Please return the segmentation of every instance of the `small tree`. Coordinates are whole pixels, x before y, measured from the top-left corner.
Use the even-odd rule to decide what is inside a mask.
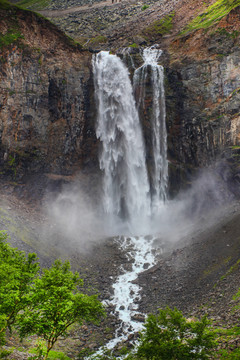
[[[184,317],[180,311],[176,309],[172,310],[167,307],[165,309],[159,310],[159,315],[149,315],[144,326],[145,328],[141,334],[140,341],[134,354],[129,355],[128,359],[167,360],[179,360],[208,359],[208,355],[211,353],[215,343],[214,340],[214,333],[207,330],[207,326],[209,322],[205,316],[199,321],[189,321]]]
[[[76,288],[84,282],[79,278],[78,273],[72,273],[69,262],[63,263],[58,259],[50,269],[44,269],[42,276],[37,279],[32,290],[32,302],[24,312],[19,321],[20,335],[23,339],[26,335],[35,334],[44,338],[47,343],[47,349],[43,359],[47,359],[49,352],[57,341],[60,336],[66,336],[68,327],[76,322],[83,323],[83,321],[90,322],[98,322],[100,318],[104,315],[104,309],[102,305],[95,295],[90,296],[80,293]]]
[[[0,336],[1,342],[3,342],[5,333],[7,326],[11,331],[11,327],[14,323],[18,314],[28,305],[30,292],[33,280],[39,270],[39,263],[38,265],[36,254],[32,253],[27,256],[21,251],[12,247],[6,243],[7,234],[1,230],[0,235]]]

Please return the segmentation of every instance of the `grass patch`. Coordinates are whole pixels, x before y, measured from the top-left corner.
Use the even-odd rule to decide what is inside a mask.
[[[240,358],[240,350],[239,348],[237,349],[233,349],[235,350],[231,351],[224,349],[219,350],[218,353],[221,357],[222,360],[239,360]]]
[[[24,37],[19,28],[15,10],[16,8],[15,6],[11,4],[6,0],[0,0],[0,10],[4,10],[4,13],[3,18],[7,17],[7,25],[8,29],[5,33],[0,32],[0,49],[7,47],[13,44],[18,42],[19,40],[24,38]]]
[[[233,272],[237,270],[240,265],[240,258],[234,265],[230,267],[230,268],[226,273],[225,275],[221,276],[220,281],[221,281],[231,274]]]
[[[133,44],[128,45],[128,47],[134,48],[138,48],[138,45],[135,43],[131,43]]]
[[[49,5],[50,1],[51,0],[22,0],[18,2],[17,1],[17,5],[23,8],[25,8],[33,10],[41,10],[45,8]]]
[[[72,360],[69,357],[62,352],[60,351],[50,350],[49,354],[47,359],[50,360]],[[37,354],[37,350],[35,349],[30,349],[29,352],[31,354]],[[44,346],[42,345],[44,351],[46,351],[46,346]]]
[[[236,31],[230,32],[229,32],[224,28],[218,28],[215,33],[217,33],[221,35],[222,36],[224,36],[235,39],[239,36],[240,32],[235,30]]]
[[[175,12],[173,12],[161,19],[156,21],[147,27],[143,30],[143,34],[149,37],[159,36],[160,35],[164,35],[168,33],[172,30],[173,26],[173,19],[175,15]]]
[[[99,35],[99,36],[92,38],[89,42],[89,44],[93,45],[102,44],[107,42],[107,37],[102,35]]]
[[[23,39],[24,37],[19,30],[13,29],[9,29],[6,34],[4,34],[0,33],[0,48],[6,47],[13,44],[14,43],[16,43],[19,39]]]
[[[240,5],[240,0],[217,0],[215,3],[208,7],[207,8],[204,12],[191,21],[187,26],[181,33],[181,35],[186,34],[186,33],[194,30],[203,29],[207,29],[218,22],[225,16],[233,9]]]
[[[12,5],[6,0],[0,0],[0,10],[6,10],[11,9]]]

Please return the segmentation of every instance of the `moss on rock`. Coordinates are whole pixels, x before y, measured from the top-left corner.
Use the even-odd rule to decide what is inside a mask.
[[[181,33],[182,35],[194,30],[203,29],[207,29],[213,25],[217,23],[232,10],[237,7],[240,6],[240,0],[217,0],[214,4],[210,5],[204,12],[193,19],[186,27]]]

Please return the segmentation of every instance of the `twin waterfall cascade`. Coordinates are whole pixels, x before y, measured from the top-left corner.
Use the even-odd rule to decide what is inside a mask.
[[[101,149],[99,156],[100,168],[103,172],[103,204],[104,212],[114,221],[120,221],[124,220],[131,234],[147,233],[151,220],[156,214],[161,202],[166,201],[168,170],[167,155],[167,137],[165,119],[165,103],[163,82],[164,78],[162,66],[156,64],[162,51],[154,48],[148,48],[143,51],[144,64],[134,72],[134,84],[135,88],[147,75],[149,66],[152,73],[153,109],[150,121],[152,137],[153,170],[151,174],[148,173],[146,162],[146,154],[142,128],[139,117],[137,104],[133,94],[134,90],[130,80],[128,69],[118,56],[103,51],[96,55],[93,61],[93,66],[95,93],[98,111],[96,130],[96,136],[100,139]],[[144,102],[144,89],[138,102]]]
[[[152,93],[152,113],[149,119],[152,131],[151,132],[151,139],[153,159],[153,169],[152,174],[149,175],[151,186],[152,212],[153,216],[157,211],[161,202],[167,200],[168,174],[167,147],[167,138],[165,102],[164,83],[164,68],[160,65],[158,65],[158,60],[162,52],[162,51],[153,47],[151,48],[147,48],[143,50],[143,56],[144,64],[135,71],[133,81],[135,90],[138,86],[141,90],[138,100],[138,109],[141,105],[144,106],[144,102],[146,90],[144,85],[146,84],[149,75],[151,81],[150,81]]]
[[[142,323],[135,319],[144,317],[138,311],[138,303],[140,299],[140,287],[134,283],[140,273],[156,263],[156,254],[153,250],[153,245],[158,236],[151,235],[161,207],[167,198],[168,165],[167,158],[167,136],[165,120],[164,73],[162,66],[158,65],[158,59],[162,51],[155,48],[144,49],[142,55],[144,64],[134,72],[132,85],[127,68],[120,58],[107,52],[101,52],[93,57],[93,68],[95,91],[98,113],[96,127],[96,134],[100,141],[101,149],[99,156],[100,168],[103,172],[103,194],[102,198],[103,210],[112,227],[119,236],[113,239],[127,256],[132,266],[128,266],[126,270],[123,266],[118,277],[113,285],[113,296],[110,302],[114,307],[121,324],[115,333],[115,338],[106,345],[111,350],[120,342],[128,339],[130,333],[134,333],[142,329]],[[143,125],[139,112],[146,106],[144,102],[146,89],[145,84],[150,75],[151,90],[151,116],[147,118],[148,126],[151,130],[150,142],[151,166],[147,164],[146,140],[143,133]],[[136,88],[141,89],[138,99],[133,98]],[[124,224],[120,228],[119,224]]]

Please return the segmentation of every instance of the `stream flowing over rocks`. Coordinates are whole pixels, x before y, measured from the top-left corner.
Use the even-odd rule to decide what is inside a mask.
[[[134,98],[134,88],[131,83],[127,67],[120,58],[107,52],[101,52],[93,57],[93,70],[97,111],[96,134],[100,141],[99,164],[103,173],[102,186],[102,211],[106,218],[105,225],[109,230],[121,234],[127,233],[135,235],[128,237],[121,237],[117,242],[120,249],[126,253],[128,259],[132,261],[132,270],[123,270],[123,274],[118,277],[113,284],[113,297],[109,303],[115,307],[114,313],[120,319],[120,325],[116,331],[115,338],[105,346],[112,348],[142,328],[140,323],[135,321],[139,317],[143,319],[143,315],[137,313],[140,287],[132,283],[142,271],[155,263],[152,244],[156,238],[140,236],[153,230],[155,220],[159,214],[159,210],[167,196],[167,161],[166,156],[167,148],[166,144],[165,101],[163,85],[164,77],[162,68],[157,63],[162,51],[153,46],[143,52],[144,65],[135,71],[134,78],[134,83],[139,86],[142,78],[147,78],[147,67],[152,74],[151,79],[154,94],[154,111],[151,120],[152,154],[154,166],[152,172],[148,173],[144,140],[136,102]],[[144,101],[145,94],[144,87],[139,98],[139,104]]]

